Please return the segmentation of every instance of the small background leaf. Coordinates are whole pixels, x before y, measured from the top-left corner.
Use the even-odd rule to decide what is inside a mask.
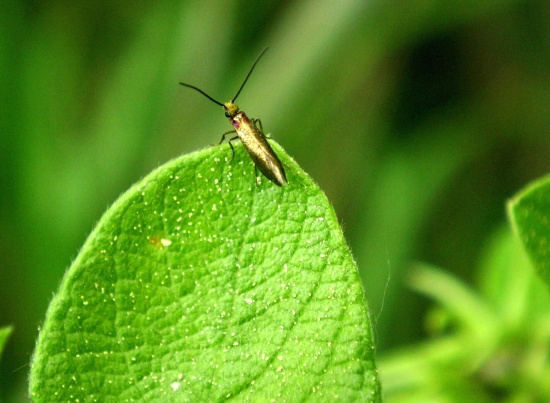
[[[0,328],[0,359],[1,361],[3,351],[7,341],[9,337],[13,330],[13,326],[8,326],[6,327]],[[4,387],[0,382],[0,392],[3,391]]]
[[[31,377],[31,393],[35,401],[54,400],[135,400],[215,401],[230,397],[253,400],[270,398],[297,400],[308,399],[380,400],[370,324],[358,273],[329,202],[315,184],[274,144],[285,166],[290,185],[281,189],[262,177],[256,186],[254,168],[242,145],[237,145],[235,159],[228,163],[231,153],[228,146],[214,147],[173,160],[150,174],[124,194],[103,217],[67,273],[51,305],[36,348]]]
[[[6,343],[10,335],[13,330],[13,327],[10,326],[6,327],[0,328],[0,359]]]
[[[409,270],[411,287],[437,302],[423,322],[429,336],[424,342],[380,356],[377,362],[384,388],[384,398],[390,402],[447,402],[464,401],[487,402],[503,401],[510,402],[550,402],[550,390],[548,382],[550,378],[550,296],[542,280],[534,271],[520,243],[507,226],[496,230],[485,244],[483,257],[476,268],[477,278],[474,284],[468,284],[445,271],[430,265],[419,263]]]
[[[539,274],[543,279],[547,285],[550,285],[550,175],[534,183],[526,188],[510,201],[508,205],[508,211],[515,230],[534,264]]]

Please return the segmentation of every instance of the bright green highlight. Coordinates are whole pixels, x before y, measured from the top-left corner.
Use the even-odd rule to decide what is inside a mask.
[[[213,147],[173,160],[151,173],[119,198],[100,221],[67,273],[51,304],[35,351],[30,386],[33,401],[84,401],[217,401],[229,398],[256,401],[271,399],[293,401],[313,400],[380,401],[380,388],[374,361],[374,350],[371,328],[358,272],[332,209],[323,193],[276,143],[272,145],[286,167],[289,185],[281,189],[261,176],[257,185],[253,166],[241,144],[236,144],[234,160],[227,145]]]
[[[538,272],[548,286],[550,283],[550,175],[535,182],[527,187],[512,199],[508,204],[508,212],[515,231],[519,237]]]

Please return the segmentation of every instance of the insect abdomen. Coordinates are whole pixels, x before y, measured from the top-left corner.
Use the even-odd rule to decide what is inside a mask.
[[[288,182],[282,164],[262,132],[256,126],[246,115],[244,112],[240,112],[231,118],[231,122],[235,129],[240,139],[254,163],[264,176],[279,186],[285,186]]]

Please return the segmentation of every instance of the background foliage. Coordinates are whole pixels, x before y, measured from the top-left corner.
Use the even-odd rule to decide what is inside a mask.
[[[143,2],[131,5],[97,1],[77,3],[64,0],[43,2],[4,0],[0,5],[0,112],[1,154],[0,187],[0,326],[15,325],[4,351],[0,369],[0,398],[24,400],[30,354],[48,303],[63,274],[96,221],[117,196],[153,168],[175,156],[215,143],[228,127],[221,109],[192,91],[178,86],[178,81],[190,82],[223,101],[233,96],[252,61],[265,45],[271,46],[238,100],[240,105],[251,117],[261,117],[263,125],[319,184],[334,205],[361,272],[376,325],[378,356],[423,340],[427,300],[412,291],[405,280],[413,261],[424,261],[442,268],[467,283],[477,278],[485,242],[505,220],[505,200],[531,180],[550,171],[550,64],[550,5],[542,0],[381,1],[306,2],[264,1]]]

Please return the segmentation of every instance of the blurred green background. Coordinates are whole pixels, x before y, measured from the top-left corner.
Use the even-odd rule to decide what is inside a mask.
[[[0,3],[1,190],[0,201],[0,326],[15,325],[0,364],[0,400],[25,401],[30,355],[47,306],[62,277],[86,237],[107,207],[135,181],[171,158],[216,143],[229,127],[221,108],[195,92],[177,85],[180,80],[197,86],[224,103],[234,95],[255,58],[266,44],[270,47],[241,94],[237,103],[249,116],[262,119],[263,126],[322,187],[335,208],[360,269],[376,329],[378,355],[422,340],[427,300],[410,291],[404,280],[412,262],[423,261],[442,267],[467,282],[472,280],[486,238],[505,222],[505,201],[529,181],[550,171],[550,3],[545,0],[468,0],[274,1],[126,2],[21,1],[5,0]]]

